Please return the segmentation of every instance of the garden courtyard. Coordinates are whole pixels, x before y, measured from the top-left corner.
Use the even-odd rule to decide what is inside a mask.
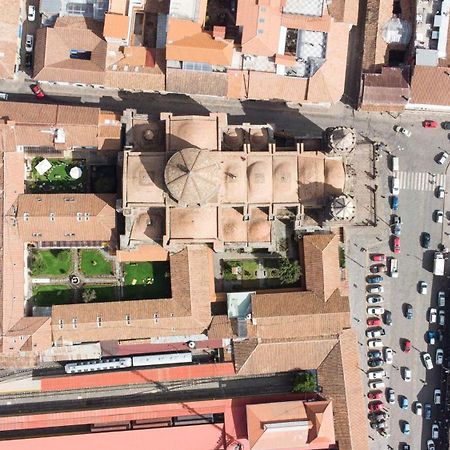
[[[118,264],[113,256],[103,249],[56,249],[46,250],[30,249],[28,263],[30,280],[29,299],[30,306],[41,306],[46,307],[56,304],[66,304],[73,303],[162,298],[167,298],[171,297],[170,280],[170,268],[168,262],[145,262]]]

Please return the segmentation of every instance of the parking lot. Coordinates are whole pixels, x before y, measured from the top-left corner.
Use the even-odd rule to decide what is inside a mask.
[[[381,388],[383,406],[387,413],[385,430],[389,436],[384,437],[374,429],[369,428],[370,444],[373,449],[402,449],[404,444],[409,444],[411,449],[425,449],[431,436],[431,428],[434,423],[439,427],[439,435],[434,441],[436,449],[448,448],[444,443],[448,434],[444,418],[445,400],[445,369],[448,365],[448,350],[446,340],[440,341],[438,335],[434,345],[429,344],[428,330],[440,332],[442,336],[447,335],[448,320],[443,327],[439,325],[439,309],[447,311],[450,303],[450,291],[447,287],[450,267],[446,270],[447,276],[433,276],[433,255],[439,244],[448,245],[450,229],[447,213],[449,209],[449,194],[439,199],[437,187],[445,184],[450,187],[450,180],[446,180],[447,161],[442,166],[436,163],[437,157],[443,149],[448,149],[445,129],[422,129],[417,122],[413,128],[408,123],[413,135],[409,138],[393,131],[377,138],[389,146],[380,152],[378,163],[379,175],[379,188],[377,192],[377,205],[378,227],[370,229],[357,229],[348,233],[347,260],[350,276],[350,295],[354,325],[358,328],[361,363],[360,368],[365,374],[365,386],[369,393],[369,372],[385,369],[380,377],[387,388],[392,388],[394,392],[394,403],[390,404],[385,400],[386,388]],[[383,280],[367,284],[370,265],[385,263],[371,260],[371,256],[378,253],[384,254],[389,258],[395,256],[398,260],[399,278],[393,278],[386,273],[374,274],[383,276]],[[380,307],[391,312],[392,325],[381,324],[386,335],[367,337],[367,318],[377,316],[367,314],[367,307]],[[381,358],[385,357],[386,348],[392,348],[393,362],[376,367],[368,367],[367,346],[369,339],[382,339]],[[397,174],[399,193],[398,212],[391,211],[392,161],[388,152],[398,157],[399,166]],[[401,217],[402,224],[398,242],[394,242],[390,226],[394,213]],[[447,303],[444,309],[437,307],[437,293],[440,289],[447,293]],[[440,347],[445,351],[443,365],[435,365],[436,351]],[[421,247],[422,232],[430,233],[429,250]],[[426,352],[430,354],[433,368],[428,371],[425,367],[423,358]],[[383,287],[384,293],[367,293],[368,286],[378,285]],[[368,304],[366,299],[379,295],[383,297],[383,303]],[[434,389],[441,389],[441,404],[434,405]],[[424,408],[426,404],[431,404],[431,419],[426,421]],[[435,222],[436,210],[442,210],[444,214],[442,223]],[[421,280],[427,283],[427,294],[419,294]],[[412,305],[412,319],[406,318],[406,304]],[[436,323],[429,323],[430,307],[436,308],[431,314],[436,316]],[[422,416],[416,414],[416,402],[422,403]],[[407,353],[403,351],[406,341],[410,341],[411,350]],[[411,381],[404,381],[408,368],[411,374]],[[406,425],[411,429],[409,434],[402,433]],[[399,253],[394,255],[394,244],[399,247]]]

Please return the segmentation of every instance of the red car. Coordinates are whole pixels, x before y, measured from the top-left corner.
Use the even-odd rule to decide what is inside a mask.
[[[375,264],[370,267],[370,272],[373,273],[382,273],[386,271],[386,266],[383,264]]]
[[[378,400],[382,398],[383,397],[383,393],[379,391],[375,391],[377,392],[369,392],[368,394],[368,398],[371,400]]]
[[[400,252],[400,237],[396,236],[393,239],[393,248],[394,254],[399,254]]]
[[[382,322],[380,318],[371,318],[367,319],[367,325],[370,326],[381,326],[382,324]]]
[[[423,123],[423,127],[428,128],[438,128],[439,124],[435,121],[431,120],[425,120]]]
[[[371,257],[372,261],[385,262],[385,255],[383,254],[372,254]]]
[[[42,99],[46,96],[45,95],[40,87],[40,85],[38,84],[34,84],[30,86],[30,87],[33,92],[38,99]]]
[[[408,353],[411,351],[411,341],[407,339],[406,338],[403,344],[403,352]]]
[[[369,411],[372,412],[379,411],[383,409],[383,403],[381,402],[376,402],[378,403],[373,403],[369,404]]]

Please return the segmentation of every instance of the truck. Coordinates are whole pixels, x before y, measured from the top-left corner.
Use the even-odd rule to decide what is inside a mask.
[[[397,278],[398,276],[398,259],[397,259],[393,257],[390,259],[389,271],[392,278]]]
[[[436,251],[434,254],[433,270],[433,274],[437,276],[442,276],[444,275],[444,271],[445,261],[444,256],[442,252]]]

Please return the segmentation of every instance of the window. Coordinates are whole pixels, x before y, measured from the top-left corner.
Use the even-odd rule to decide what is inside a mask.
[[[32,235],[34,237],[38,237],[42,236],[42,234],[38,232],[33,232]]]
[[[154,314],[154,323],[157,324],[159,323],[159,316],[158,314]]]
[[[50,211],[49,219],[50,217],[50,221],[55,221],[55,213],[51,212]]]
[[[213,68],[212,69],[212,65],[206,63],[192,62],[186,61],[182,63],[182,67],[184,70],[199,71],[212,72]]]
[[[25,212],[23,215],[23,219],[26,223],[29,219],[29,213]]]
[[[77,213],[77,221],[80,221],[78,222],[82,221],[82,213],[78,212]]]
[[[101,316],[97,316],[96,323],[97,321],[97,327],[101,327],[102,325],[102,320]]]
[[[71,51],[70,49],[70,59],[90,60],[91,58],[91,51],[77,50],[72,49]]]
[[[59,329],[63,329],[64,323],[65,322],[61,319],[59,319],[58,322]]]
[[[130,315],[126,315],[125,317],[125,321],[126,325],[130,325],[131,324],[131,320]]]
[[[73,318],[72,321],[72,325],[75,330],[77,327],[77,318]]]
[[[89,213],[85,213],[84,216],[84,220],[87,221],[89,220]]]

